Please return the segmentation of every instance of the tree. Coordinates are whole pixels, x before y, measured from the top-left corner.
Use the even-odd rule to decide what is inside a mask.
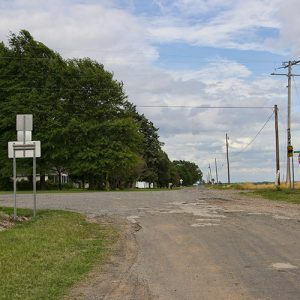
[[[16,139],[15,119],[17,114],[25,114],[29,113],[34,115],[34,139],[39,139],[43,141],[43,157],[37,161],[41,174],[48,168],[49,156],[50,152],[46,150],[53,144],[48,138],[49,129],[56,127],[61,127],[57,113],[59,111],[60,87],[61,76],[59,71],[63,68],[64,63],[61,57],[41,43],[34,40],[28,31],[22,30],[19,35],[11,34],[9,41],[9,48],[2,43],[0,45],[0,68],[1,72],[0,87],[1,98],[0,107],[0,114],[1,118],[0,127],[1,137],[0,141],[2,150],[0,155],[1,169],[1,174],[8,177],[11,173],[11,168],[10,163],[6,156],[7,141]]]
[[[15,121],[16,114],[34,114],[34,139],[42,141],[42,157],[39,161],[40,174],[56,171],[60,178],[62,171],[66,171],[74,177],[89,182],[92,189],[98,181],[104,180],[107,186],[114,186],[117,178],[119,182],[122,173],[122,181],[131,180],[137,166],[141,164],[141,155],[142,135],[139,130],[139,125],[132,116],[126,96],[123,90],[123,84],[113,79],[113,74],[105,70],[103,65],[89,59],[82,59],[64,60],[56,53],[41,43],[34,40],[28,31],[22,30],[19,35],[11,34],[8,48],[1,42],[0,47],[0,69],[1,73],[0,84],[1,101],[0,106],[0,122],[1,144],[0,159],[1,167],[0,176],[5,179],[11,175],[11,167],[7,157],[7,140],[16,140]]]
[[[129,102],[123,88],[123,83],[115,80],[112,73],[105,70],[103,65],[88,58],[65,60],[58,54],[33,38],[28,31],[22,30],[18,35],[14,34],[10,35],[8,46],[0,42],[0,185],[7,185],[12,172],[11,163],[7,157],[7,141],[16,140],[15,120],[17,114],[33,114],[34,120],[33,139],[42,141],[42,156],[38,161],[38,167],[41,178],[41,187],[43,187],[45,174],[56,172],[60,179],[62,172],[66,172],[83,186],[88,182],[91,189],[98,188],[121,188],[131,186],[137,180],[141,180],[156,183],[160,186],[167,186],[169,182],[177,182],[180,175],[184,180],[185,184],[190,184],[199,178],[199,171],[193,163],[181,161],[177,164],[171,163],[167,155],[162,149],[163,144],[159,141],[158,130],[150,120],[137,112],[135,106]],[[22,159],[21,167],[25,174],[31,169],[31,162]],[[58,188],[62,188],[61,180]]]
[[[195,183],[202,180],[202,173],[198,166],[194,163],[188,161],[181,160],[177,161],[173,161],[174,166],[175,166],[180,177],[183,181],[183,185],[187,186]]]

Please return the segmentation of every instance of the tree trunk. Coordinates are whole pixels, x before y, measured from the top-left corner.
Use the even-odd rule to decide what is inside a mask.
[[[89,190],[95,190],[95,177],[93,176],[89,176]]]
[[[58,182],[59,190],[62,190],[62,180],[61,175],[62,173],[60,169],[58,172],[58,177],[59,181]]]
[[[45,172],[44,170],[40,170],[40,190],[45,190],[46,188],[45,176]]]
[[[109,190],[110,189],[110,185],[108,177],[108,174],[106,174],[105,187],[106,190]]]

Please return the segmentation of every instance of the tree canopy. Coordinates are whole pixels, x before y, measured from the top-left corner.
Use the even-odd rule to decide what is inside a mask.
[[[200,173],[194,174],[193,163],[181,165],[177,162],[173,164],[162,149],[162,144],[159,140],[158,130],[150,120],[137,112],[134,105],[129,102],[123,88],[123,84],[114,79],[113,74],[107,71],[102,64],[89,58],[65,60],[57,53],[33,38],[28,31],[23,30],[18,34],[11,34],[8,45],[0,42],[0,181],[0,188],[6,187],[12,172],[10,162],[7,157],[7,142],[16,139],[15,119],[17,114],[34,114],[34,129],[33,134],[34,140],[42,140],[42,156],[38,161],[38,172],[41,176],[41,186],[45,174],[55,172],[59,175],[63,172],[67,172],[73,180],[82,183],[88,182],[90,188],[118,188],[131,187],[136,180],[152,182],[162,186],[167,186],[169,182],[177,183],[179,176],[183,178],[185,184],[192,184],[194,180],[199,180]],[[21,164],[22,168],[26,171],[29,167],[29,161],[24,159]]]

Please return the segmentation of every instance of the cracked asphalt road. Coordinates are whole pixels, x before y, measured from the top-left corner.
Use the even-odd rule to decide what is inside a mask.
[[[235,191],[224,191],[194,188],[181,190],[154,192],[106,192],[63,194],[38,194],[38,208],[64,209],[82,212],[92,216],[104,215],[127,221],[123,224],[138,224],[141,228],[131,240],[128,235],[124,240],[126,249],[126,240],[130,241],[131,249],[135,246],[136,255],[131,255],[130,261],[123,257],[128,263],[126,268],[114,267],[116,288],[105,295],[98,293],[95,285],[95,291],[82,299],[173,299],[177,300],[208,299],[300,299],[300,206],[281,202],[275,202],[243,196]],[[18,207],[32,207],[32,200],[30,195],[18,195]],[[0,195],[0,205],[12,205],[12,196]]]

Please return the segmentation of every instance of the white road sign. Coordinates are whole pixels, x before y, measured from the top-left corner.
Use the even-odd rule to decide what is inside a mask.
[[[33,127],[33,116],[30,114],[24,114],[22,115],[17,115],[16,118],[16,130],[19,131],[32,131]]]
[[[32,139],[32,131],[17,131],[17,141],[24,142],[22,141],[28,142],[26,141],[31,141]],[[25,134],[25,140],[24,137],[24,132]]]
[[[41,142],[39,141],[35,141],[25,142],[25,144],[22,144],[24,143],[19,141],[16,141],[12,142],[8,142],[8,157],[13,159],[14,155],[14,151],[15,153],[15,157],[18,158],[33,158],[34,156],[34,150],[33,150],[35,147],[35,156],[36,158],[41,157]]]

